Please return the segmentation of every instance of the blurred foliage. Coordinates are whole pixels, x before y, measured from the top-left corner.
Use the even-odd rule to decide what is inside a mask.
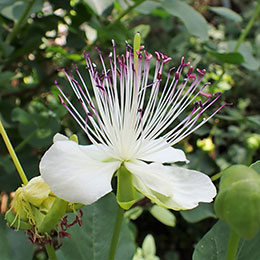
[[[73,133],[78,134],[81,144],[88,143],[87,138],[60,104],[54,82],[56,79],[64,88],[66,93],[71,94],[66,81],[57,69],[64,68],[71,69],[74,62],[84,74],[84,65],[83,51],[90,52],[94,61],[98,56],[94,47],[99,47],[106,57],[111,50],[111,39],[115,39],[118,54],[124,50],[125,40],[131,43],[134,35],[137,31],[141,32],[144,45],[149,52],[153,53],[158,50],[172,57],[174,65],[178,65],[180,59],[184,54],[194,67],[206,68],[208,72],[204,80],[212,83],[206,90],[211,93],[222,91],[221,104],[233,102],[233,106],[224,109],[204,126],[178,145],[186,151],[191,162],[188,167],[213,175],[232,164],[242,164],[249,165],[259,157],[260,101],[259,75],[260,55],[260,18],[254,16],[257,9],[257,1],[219,0],[115,0],[51,0],[3,0],[0,4],[0,118],[4,125],[26,172],[29,178],[38,175],[38,164],[42,154],[52,142],[53,135],[58,131],[69,135]],[[179,259],[191,259],[194,245],[213,224],[215,216],[211,206],[201,206],[194,211],[171,215],[166,212],[164,216],[149,204],[143,215],[140,209],[137,217],[142,214],[135,222],[129,222],[132,232],[139,235],[137,241],[140,247],[146,235],[152,232],[157,245],[157,255],[166,260]],[[20,181],[2,140],[0,140],[0,191],[10,193],[20,185]],[[3,227],[0,236],[0,240],[6,241],[11,231]],[[36,250],[34,255],[35,259],[45,259],[41,252]],[[210,140],[210,149],[197,140]],[[185,222],[196,222],[208,217],[213,217],[195,225]],[[20,259],[18,255],[10,258],[6,250],[7,259]],[[247,26],[252,19],[252,27],[245,33]],[[216,110],[215,106],[207,112],[208,116]],[[163,222],[169,223],[167,227],[160,223],[153,216]],[[222,224],[217,224],[215,228],[222,228]]]

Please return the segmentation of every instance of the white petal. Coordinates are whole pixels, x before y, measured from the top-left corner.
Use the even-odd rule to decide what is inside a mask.
[[[137,161],[132,161],[126,162],[124,163],[127,169],[142,182],[150,189],[155,190],[159,193],[163,194],[165,196],[171,196],[172,194],[172,187],[168,185],[165,185],[165,179],[161,177],[160,169],[162,165],[160,164],[154,164],[154,167],[151,167],[147,164],[146,163],[139,160],[135,160]]]
[[[152,140],[145,140],[140,152],[140,156],[137,158],[145,161],[157,162],[162,163],[186,162],[187,163],[189,162],[186,157],[184,152],[182,150],[171,147],[163,138],[158,138],[160,139]]]
[[[87,204],[91,204],[112,190],[111,185],[111,178],[120,165],[120,161],[101,162],[101,160],[95,160],[87,154],[88,148],[84,148],[73,141],[56,141],[45,154],[41,160],[40,165],[40,170],[42,177],[46,183],[50,185],[52,191],[59,197],[67,201]],[[103,156],[100,151],[100,158],[103,159]]]
[[[53,138],[53,143],[57,142],[58,141],[66,141],[70,139],[66,136],[59,133],[55,134],[55,136]]]
[[[143,167],[143,174],[149,175],[149,171],[153,172],[156,168],[161,179],[161,183],[163,182],[164,188],[168,190],[171,189],[172,192],[172,196],[165,196],[159,191],[161,190],[151,188],[150,183],[146,183],[146,180],[145,180],[139,176],[135,175],[133,179],[134,184],[137,189],[146,196],[159,205],[177,210],[191,209],[197,206],[199,202],[211,202],[216,195],[216,189],[208,176],[200,172],[179,167],[173,166],[165,166],[152,163],[153,164],[146,164],[146,167]]]

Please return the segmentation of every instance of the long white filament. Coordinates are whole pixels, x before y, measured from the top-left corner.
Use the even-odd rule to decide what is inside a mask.
[[[138,51],[138,70],[135,69],[132,47],[127,43],[125,56],[117,57],[115,44],[113,41],[113,50],[109,56],[109,71],[106,67],[101,52],[97,49],[100,59],[102,72],[100,73],[92,62],[88,54],[84,54],[91,83],[91,88],[87,85],[76,66],[75,69],[78,80],[64,70],[71,87],[83,108],[84,116],[76,109],[58,85],[57,86],[61,94],[61,100],[66,108],[85,132],[93,144],[103,143],[114,157],[124,160],[137,159],[140,149],[144,154],[152,151],[157,151],[165,148],[165,145],[150,146],[145,146],[145,141],[156,140],[160,137],[169,145],[173,145],[180,141],[205,123],[214,115],[227,104],[221,106],[210,116],[206,119],[198,121],[202,114],[219,99],[221,94],[213,95],[203,92],[207,84],[200,86],[205,74],[205,70],[197,70],[197,74],[193,74],[193,67],[188,63],[184,64],[184,58],[174,74],[174,68],[169,69],[165,84],[163,84],[163,67],[172,59],[156,51],[156,64],[151,83],[149,80],[150,67],[152,55],[143,50]],[[185,67],[189,67],[188,73],[180,80],[182,74]],[[190,105],[194,106],[193,110],[186,116],[185,112]],[[181,115],[185,116],[182,121],[178,120]],[[199,97],[207,101],[197,101]]]

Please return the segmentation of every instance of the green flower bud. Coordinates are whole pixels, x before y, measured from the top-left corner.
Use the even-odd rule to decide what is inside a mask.
[[[16,228],[17,230],[22,229],[32,229],[36,227],[33,232],[37,233],[35,234],[49,232],[56,227],[57,224],[66,212],[67,208],[67,202],[58,198],[52,194],[49,185],[45,183],[40,176],[34,178],[30,180],[28,184],[18,188],[15,193],[14,198],[11,203],[11,208],[6,214],[5,218],[8,224]]]
[[[203,151],[208,152],[212,152],[215,148],[215,144],[213,142],[211,137],[207,137],[209,138],[202,139],[198,139],[197,142],[197,146],[203,150]]]
[[[231,229],[235,231],[239,236],[245,239],[250,239],[254,237],[257,233],[260,227],[260,177],[257,172],[253,170],[253,169],[243,165],[235,165],[224,170],[221,179],[219,192],[216,198],[214,207],[217,216],[228,223]]]
[[[257,150],[260,146],[260,135],[258,134],[254,134],[256,133],[252,134],[246,139],[246,143],[249,149],[253,150]]]

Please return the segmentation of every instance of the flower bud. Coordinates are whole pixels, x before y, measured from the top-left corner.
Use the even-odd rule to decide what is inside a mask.
[[[215,144],[213,142],[211,137],[207,137],[209,138],[202,139],[198,139],[197,142],[197,146],[203,150],[203,151],[208,152],[212,152],[215,148]]]
[[[243,165],[235,165],[224,170],[221,179],[219,192],[216,198],[214,207],[217,216],[228,223],[231,229],[235,231],[239,236],[245,239],[252,239],[257,233],[260,227],[260,177],[257,172],[253,170],[253,169]]]
[[[254,133],[250,135],[246,140],[247,147],[252,150],[256,150],[259,149],[260,145],[260,135],[258,134],[256,134]]]

